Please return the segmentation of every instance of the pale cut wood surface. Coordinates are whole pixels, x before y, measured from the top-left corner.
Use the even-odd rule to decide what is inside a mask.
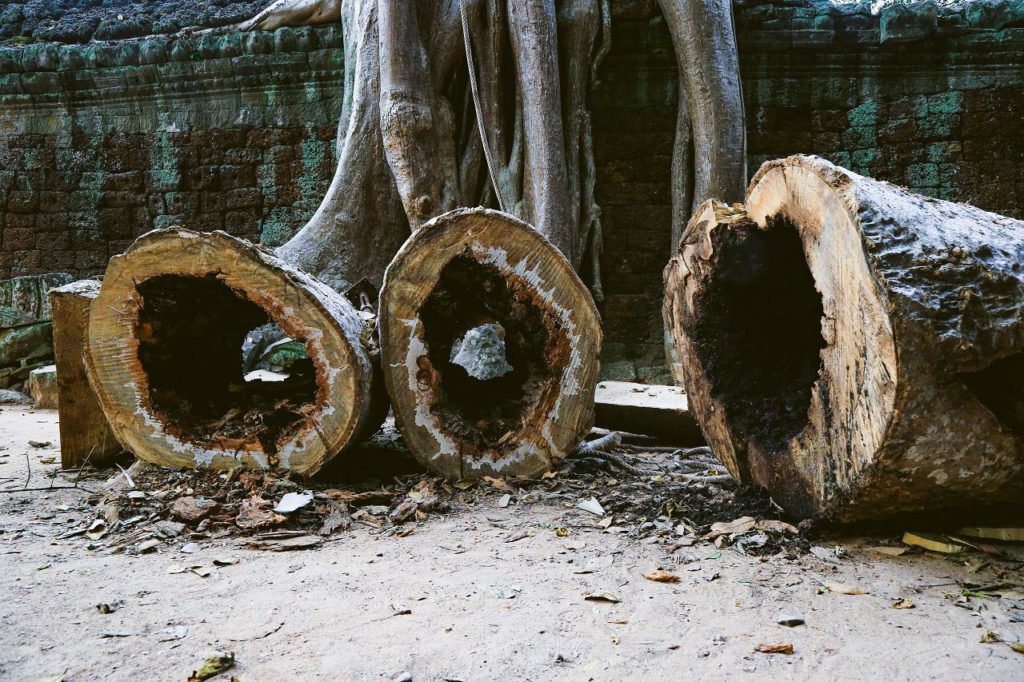
[[[703,444],[703,436],[689,408],[685,391],[678,386],[651,385],[620,381],[601,381],[597,386],[595,394],[595,426],[613,430],[618,430],[633,433],[654,435],[674,444],[691,446]]]
[[[310,476],[359,437],[379,426],[381,415],[372,395],[374,369],[366,344],[367,322],[342,295],[251,244],[221,232],[203,233],[176,228],[151,232],[139,238],[125,254],[112,258],[90,316],[88,364],[90,378],[114,433],[125,448],[143,460],[164,466],[228,468],[240,465],[262,468],[274,466]],[[136,325],[142,301],[136,286],[152,277],[169,274],[196,277],[214,275],[234,291],[262,308],[291,337],[304,340],[316,370],[316,403],[300,427],[280,442],[272,460],[257,440],[222,442],[187,439],[153,410],[146,375],[139,362]]]

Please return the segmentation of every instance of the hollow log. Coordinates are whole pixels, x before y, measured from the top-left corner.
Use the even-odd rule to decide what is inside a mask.
[[[123,255],[111,258],[103,284],[90,312],[87,362],[89,377],[113,431],[123,446],[142,460],[165,466],[227,468],[238,466],[289,470],[310,476],[350,444],[380,427],[387,405],[374,389],[375,373],[371,315],[359,312],[342,295],[249,243],[220,232],[203,234],[173,227],[141,236]],[[304,342],[308,358],[296,362],[282,381],[262,381],[242,373],[242,344],[251,330],[275,322],[289,338]]]
[[[53,327],[53,344],[56,368],[61,459],[62,468],[67,469],[80,466],[87,461],[92,465],[100,465],[110,461],[121,449],[110,428],[96,396],[88,380],[84,356],[87,346],[88,323],[91,306],[99,292],[101,284],[95,280],[81,280],[50,290],[48,295],[52,311]]]
[[[665,319],[681,352],[683,381],[707,440],[735,477],[760,483],[791,513],[846,522],[947,509],[990,513],[999,503],[1019,503],[1024,485],[1024,320],[1024,223],[970,206],[923,197],[889,184],[862,177],[817,158],[797,156],[764,164],[749,185],[744,211],[710,202],[701,206],[685,230],[678,253],[666,269]]]
[[[379,325],[385,381],[399,427],[408,446],[420,462],[453,480],[498,475],[534,476],[546,471],[575,447],[592,426],[601,336],[599,317],[592,298],[566,258],[533,228],[506,214],[485,209],[460,209],[431,220],[407,241],[388,268],[381,294]]]

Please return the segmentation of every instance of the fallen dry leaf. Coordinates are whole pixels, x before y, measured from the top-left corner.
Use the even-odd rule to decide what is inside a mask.
[[[793,534],[798,534],[799,532],[795,526],[780,520],[762,520],[755,523],[755,528],[759,530],[766,531],[783,532]]]
[[[501,479],[487,476],[484,476],[482,480],[491,486],[499,490],[507,492],[513,491],[513,488],[508,483]]]
[[[911,600],[905,598],[901,598],[892,603],[892,608],[899,609],[912,609],[917,607]]]
[[[705,535],[704,539],[712,540],[725,535],[733,535],[745,533],[755,527],[756,523],[754,517],[745,516],[729,522],[717,522],[711,525],[710,532]]]
[[[792,643],[776,643],[772,644],[760,643],[755,647],[755,651],[768,654],[780,654],[791,655],[794,651]]]
[[[230,652],[217,652],[205,660],[199,668],[188,677],[188,682],[198,682],[209,679],[229,669],[234,666],[235,660],[234,654]]]
[[[680,582],[680,577],[672,573],[660,570],[657,570],[644,575],[645,579],[656,582],[665,583],[676,583]]]
[[[270,502],[258,497],[252,497],[242,501],[235,522],[238,527],[245,530],[253,530],[271,527],[285,521],[284,517],[269,510]]]

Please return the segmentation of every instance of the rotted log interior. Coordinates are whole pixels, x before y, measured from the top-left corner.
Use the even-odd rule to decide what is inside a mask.
[[[434,396],[432,411],[467,445],[478,450],[494,447],[499,450],[510,450],[515,444],[507,435],[520,429],[524,412],[541,399],[551,376],[550,369],[561,364],[567,351],[564,335],[558,327],[558,321],[545,313],[520,285],[503,277],[496,267],[478,261],[469,255],[460,255],[449,261],[442,269],[438,282],[420,310],[427,355],[432,370],[423,367],[419,375],[429,384]],[[493,345],[472,341],[488,333],[493,334]],[[546,322],[555,325],[554,333],[548,329]]]
[[[113,259],[90,314],[87,368],[104,412],[119,442],[141,459],[163,465],[226,468],[242,465],[312,474],[349,445],[378,428],[386,413],[372,333],[373,315],[356,310],[345,297],[257,247],[223,233],[202,234],[176,228],[145,234],[124,254]]]
[[[992,514],[1020,499],[1024,469],[1024,359],[1024,283],[1020,263],[1024,255],[1024,223],[969,206],[922,197],[892,185],[856,175],[816,157],[798,156],[765,164],[752,181],[743,207],[706,202],[691,220],[665,273],[664,320],[680,353],[681,378],[708,442],[735,476],[765,486],[779,504],[795,515],[852,521],[956,510],[960,514]]]
[[[823,312],[821,299],[805,260],[797,228],[781,216],[761,230],[751,221],[733,223],[731,229],[717,231],[710,237],[717,263],[706,286],[698,292],[693,305],[699,312],[690,330],[694,351],[703,359],[710,395],[729,406],[730,422],[761,447],[768,450],[780,447],[806,427],[813,386],[822,367],[820,352],[826,344],[821,332]]]
[[[308,357],[293,364],[286,375],[256,372],[244,373],[242,346],[247,337],[270,320],[267,312],[240,292],[230,288],[213,273],[202,277],[160,275],[136,285],[142,300],[137,325],[139,363],[147,378],[154,411],[169,430],[187,442],[258,441],[268,457],[275,457],[280,443],[294,433],[315,404],[317,380],[315,368]]]

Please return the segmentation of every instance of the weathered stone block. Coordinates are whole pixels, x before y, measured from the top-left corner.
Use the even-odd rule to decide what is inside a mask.
[[[30,371],[26,384],[28,391],[34,402],[35,407],[42,409],[57,409],[58,405],[57,375],[55,365],[46,365]]]

